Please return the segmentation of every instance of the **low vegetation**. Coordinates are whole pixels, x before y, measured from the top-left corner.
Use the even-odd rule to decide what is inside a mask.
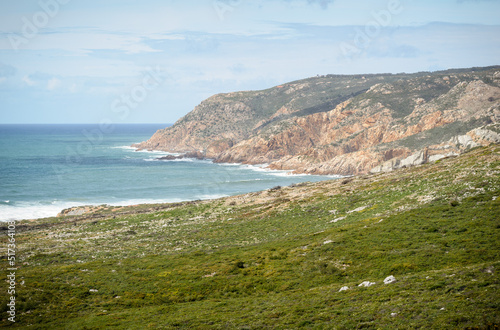
[[[500,145],[472,150],[462,156],[389,173],[297,185],[210,201],[117,208],[104,208],[89,215],[18,222],[17,227],[17,314],[15,324],[7,320],[7,295],[1,295],[2,327],[45,329],[233,328],[242,329],[280,328],[343,329],[365,328],[390,329],[496,329],[500,323]],[[2,235],[0,244],[5,266],[7,239]],[[384,278],[395,276],[395,282],[384,284]],[[6,292],[8,284],[2,280],[1,292]],[[358,286],[366,281],[373,285]]]

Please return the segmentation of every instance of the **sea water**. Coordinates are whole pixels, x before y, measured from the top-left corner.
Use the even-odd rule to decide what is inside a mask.
[[[146,203],[174,202],[216,198],[250,192],[307,181],[331,180],[335,176],[290,175],[289,171],[271,171],[262,166],[231,164],[216,164],[209,160],[184,159],[162,160],[157,159],[170,153],[137,151],[131,145],[148,139],[157,130],[169,126],[165,124],[125,124],[104,127],[97,125],[0,125],[0,221],[27,219],[56,216],[62,209],[75,206],[108,204],[125,206]]]

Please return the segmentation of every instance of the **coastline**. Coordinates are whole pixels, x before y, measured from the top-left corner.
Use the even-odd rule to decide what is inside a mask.
[[[258,204],[273,203],[276,199],[273,193],[279,192],[279,196],[285,193],[289,194],[294,191],[300,191],[300,193],[292,193],[294,199],[300,196],[303,199],[307,194],[312,195],[318,191],[323,186],[350,186],[356,183],[368,183],[376,178],[393,177],[397,177],[399,172],[403,173],[407,171],[416,171],[423,166],[431,166],[442,161],[454,161],[462,156],[458,156],[439,160],[431,163],[427,163],[393,171],[378,173],[372,173],[360,175],[330,177],[329,179],[315,182],[305,181],[287,186],[277,186],[257,191],[249,192],[241,194],[221,196],[214,196],[210,198],[200,199],[169,201],[152,203],[148,202],[135,204],[123,205],[106,205],[108,204],[74,206],[61,210],[57,216],[53,216],[41,218],[16,220],[21,222],[25,221],[29,222],[33,222],[45,220],[53,220],[57,221],[62,219],[73,218],[78,221],[115,217],[124,215],[150,213],[166,209],[170,209],[187,205],[208,204],[218,201],[228,205],[238,205],[249,202]],[[220,166],[249,166],[257,168],[261,168],[262,171],[283,172],[247,164],[223,163],[219,163]],[[308,174],[284,174],[288,176],[311,176]],[[494,148],[499,144],[493,144],[492,146],[479,148]],[[283,200],[290,201],[290,197]],[[474,152],[474,149],[466,153]],[[303,192],[308,191],[305,196]]]
[[[180,166],[184,163],[195,168],[200,164],[211,164],[219,169],[214,178],[207,178],[206,186],[211,185],[209,190],[203,188],[198,192],[198,196],[194,196],[186,198],[163,198],[159,196],[144,199],[132,198],[118,200],[111,202],[107,200],[97,200],[90,202],[76,202],[60,200],[55,200],[45,204],[24,202],[24,204],[19,202],[2,205],[2,207],[19,207],[18,211],[6,209],[5,214],[15,214],[7,218],[2,218],[0,222],[33,220],[56,217],[66,210],[73,210],[73,215],[88,214],[103,208],[109,209],[138,206],[157,205],[173,203],[186,203],[201,200],[210,200],[237,195],[244,193],[264,191],[278,185],[285,186],[311,180],[334,180],[343,176],[318,176],[306,174],[295,174],[290,171],[274,170],[267,168],[266,164],[257,165],[232,163],[214,163],[212,159],[196,157],[195,159],[179,153],[175,154],[164,151],[139,150],[129,146],[113,146],[112,149],[123,150],[127,153],[144,153],[146,157],[138,157],[141,161],[152,162],[172,162]],[[267,187],[258,188],[239,193],[225,193],[223,187],[233,184],[242,185],[246,180],[248,184],[265,184],[266,180],[271,180]],[[232,175],[234,171],[243,173],[238,176]],[[244,173],[247,173],[247,178]]]
[[[134,144],[129,147],[132,151],[133,148],[137,152],[149,152],[166,153],[169,155],[157,157],[155,160],[168,161],[176,161],[189,159],[210,161],[211,163],[223,166],[247,166],[255,168],[260,168],[267,171],[274,171],[274,173],[278,173],[282,172],[288,175],[301,176],[315,176],[328,177],[335,179],[354,176],[355,175],[363,175],[367,173],[344,174],[330,173],[331,172],[323,173],[314,173],[316,172],[299,167],[293,168],[279,168],[274,164],[266,162],[242,161],[244,162],[230,162],[219,160],[215,157],[207,157],[203,151],[174,151],[163,148],[154,149],[139,147],[142,142]]]
[[[155,203],[145,203],[126,205],[109,205],[105,204],[97,205],[86,205],[70,207],[62,210],[57,216],[52,216],[39,218],[15,220],[20,225],[38,222],[42,222],[68,224],[67,220],[72,222],[91,221],[102,219],[107,219],[130,215],[148,214],[180,207],[209,204],[216,202],[221,202],[229,206],[237,206],[271,203],[275,203],[278,195],[287,194],[287,198],[300,199],[309,195],[313,195],[323,188],[321,186],[334,184],[337,180],[339,185],[345,185],[353,181],[358,182],[363,182],[373,175],[357,175],[359,176],[343,177],[346,179],[339,181],[340,178],[334,178],[327,180],[313,182],[307,181],[293,184],[289,186],[277,186],[262,190],[242,194],[204,199],[178,201]],[[308,174],[299,174],[300,177]]]

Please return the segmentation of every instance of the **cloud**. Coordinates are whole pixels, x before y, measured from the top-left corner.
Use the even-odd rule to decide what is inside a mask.
[[[22,80],[25,84],[29,86],[33,86],[36,85],[36,82],[29,77],[30,76],[26,76],[22,78]]]
[[[38,87],[49,91],[53,91],[57,89],[62,86],[62,81],[58,78],[50,75],[46,73],[34,73],[36,74],[26,75],[21,79],[24,84],[30,87]]]
[[[68,51],[78,54],[89,54],[96,50],[109,50],[120,51],[126,54],[133,54],[159,52],[144,43],[150,38],[139,34],[138,35],[91,29],[86,30],[78,29],[59,29],[59,30],[40,32],[36,38],[30,39],[25,38],[26,42],[19,45],[20,50],[52,50],[56,49]],[[0,50],[12,50],[12,46],[7,37],[0,39]],[[172,37],[167,35],[162,37],[161,35],[155,35],[155,38],[167,39]],[[22,34],[17,37],[21,38]]]
[[[50,91],[54,90],[60,86],[61,82],[60,80],[54,77],[55,78],[51,78],[47,83],[47,89]]]

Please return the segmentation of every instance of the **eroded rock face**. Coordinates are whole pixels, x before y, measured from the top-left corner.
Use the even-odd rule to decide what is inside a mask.
[[[500,72],[498,68],[450,75],[441,73],[408,75],[395,80],[388,76],[354,77],[315,78],[258,92],[244,92],[216,95],[206,100],[172,127],[159,131],[150,139],[136,147],[177,152],[198,152],[219,162],[258,164],[267,163],[271,169],[293,170],[297,173],[347,175],[390,171],[397,168],[412,166],[456,155],[472,147],[500,142],[498,123],[500,119]],[[341,95],[342,82],[346,87],[357,84],[365,88],[354,90],[351,96]],[[317,100],[336,93],[340,96],[323,103]]]
[[[466,150],[480,146],[485,146],[494,143],[500,143],[500,135],[496,131],[500,129],[500,124],[493,124],[478,128],[470,131],[464,135],[455,136],[446,143],[439,145],[432,145],[416,152],[404,159],[393,159],[375,167],[370,170],[371,173],[387,172],[400,168],[424,164],[425,163],[432,162],[449,157],[455,157]]]

